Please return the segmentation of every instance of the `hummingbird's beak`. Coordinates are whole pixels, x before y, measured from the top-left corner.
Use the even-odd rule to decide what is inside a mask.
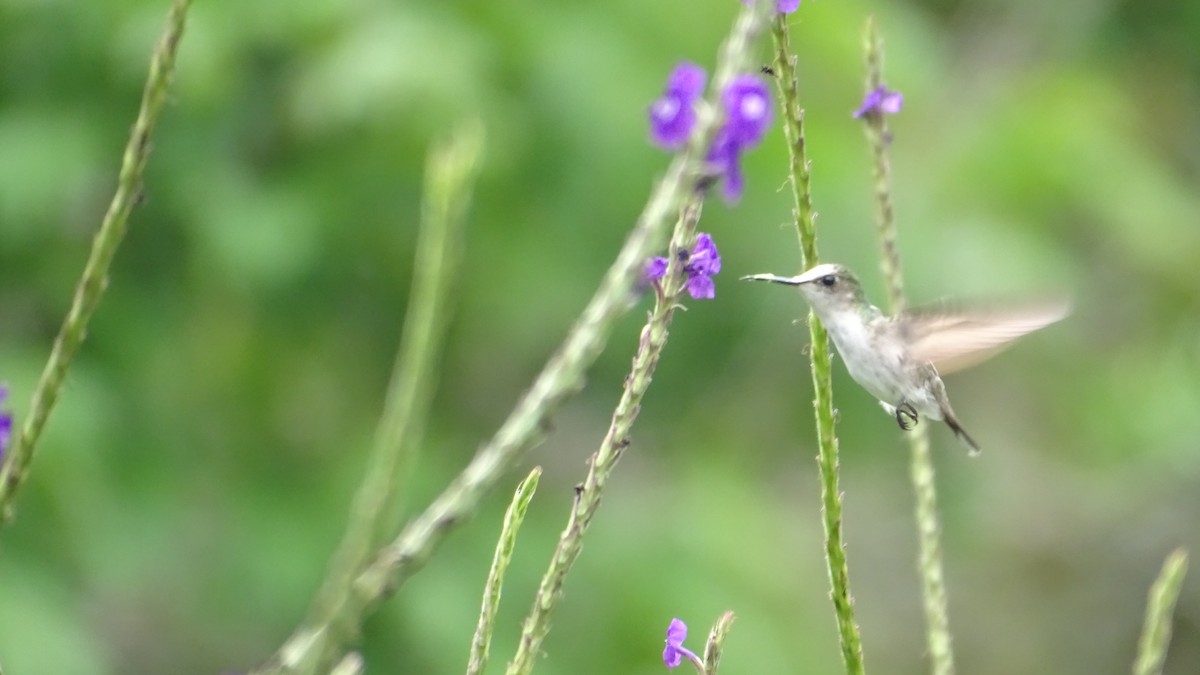
[[[772,274],[756,274],[741,277],[741,280],[764,281],[777,283],[796,286],[809,281],[809,279],[805,279],[803,275],[795,277],[783,277]]]

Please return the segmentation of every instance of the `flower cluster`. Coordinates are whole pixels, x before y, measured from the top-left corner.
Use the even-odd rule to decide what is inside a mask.
[[[754,75],[740,75],[733,78],[721,93],[721,103],[724,114],[724,123],[717,134],[707,159],[719,177],[724,180],[723,195],[727,201],[734,202],[740,198],[745,186],[740,163],[742,154],[761,141],[772,120],[771,102],[766,85]],[[695,107],[704,89],[705,71],[695,64],[684,62],[675,68],[668,79],[664,93],[650,106],[649,113],[652,141],[661,147],[673,150],[682,147],[689,137],[696,121]]]
[[[668,669],[672,669],[680,665],[684,657],[695,663],[700,663],[699,656],[682,645],[687,635],[687,625],[678,618],[673,618],[667,630],[666,643],[663,653],[663,660]]]
[[[896,114],[901,110],[903,103],[903,94],[890,90],[881,85],[867,93],[861,105],[853,114],[854,118],[870,117],[885,114]]]
[[[694,247],[691,252],[681,250],[680,255],[687,277],[686,288],[693,299],[711,299],[715,297],[715,287],[711,277],[721,270],[721,258],[710,234],[699,233]],[[661,257],[654,257],[647,265],[645,272],[647,279],[656,281],[664,277],[668,264],[668,259]]]

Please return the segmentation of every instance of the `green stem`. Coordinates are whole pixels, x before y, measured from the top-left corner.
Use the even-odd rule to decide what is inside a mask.
[[[704,675],[717,675],[724,642],[730,630],[735,619],[733,611],[726,611],[721,616],[711,630],[706,646],[703,659],[704,667]]]
[[[604,489],[616,466],[631,442],[630,433],[639,413],[642,399],[649,386],[669,334],[669,327],[686,280],[677,251],[686,250],[695,237],[696,226],[702,210],[702,196],[696,195],[692,201],[684,205],[671,242],[668,268],[660,284],[656,286],[656,302],[641,333],[633,364],[607,433],[598,450],[592,455],[586,477],[577,489],[573,506],[548,569],[542,579],[532,608],[524,623],[516,654],[507,671],[508,675],[527,675],[532,669],[550,627],[551,618],[562,596],[567,575],[582,551],[583,539],[600,505]]]
[[[921,425],[907,435],[910,451],[910,478],[915,496],[915,513],[918,535],[919,557],[918,569],[921,581],[928,650],[934,675],[952,675],[955,671],[941,545],[941,528],[937,505],[935,471],[926,427]],[[891,169],[888,149],[890,137],[884,114],[875,113],[865,116],[865,129],[873,160],[873,181],[877,227],[882,254],[881,267],[886,286],[890,313],[896,315],[903,311],[906,305],[891,191]],[[882,39],[872,16],[867,22],[865,46],[867,78],[865,91],[870,92],[884,85],[882,72],[883,52]]]
[[[865,115],[865,127],[872,155],[877,230],[882,249],[881,267],[886,284],[889,307],[893,314],[903,311],[906,305],[891,191],[891,168],[888,150],[890,136],[884,115],[876,113]],[[882,39],[873,17],[868,17],[865,42],[866,75],[866,91],[870,92],[883,86],[882,64],[883,60],[883,48]]]
[[[864,672],[861,637],[855,617],[842,531],[842,506],[839,482],[838,443],[836,436],[832,394],[831,360],[826,330],[810,310],[809,318],[812,376],[815,393],[815,410],[819,453],[817,458],[821,482],[821,492],[826,558],[843,660],[847,674],[856,675]],[[771,25],[776,50],[774,70],[783,109],[783,127],[789,150],[790,172],[796,224],[804,270],[818,265],[815,218],[811,196],[811,164],[807,158],[804,131],[804,112],[801,106],[794,58],[791,54],[787,16],[779,15]]]
[[[88,325],[98,306],[107,285],[110,268],[127,228],[130,215],[143,196],[143,177],[151,146],[151,141],[175,68],[177,52],[183,35],[190,0],[176,0],[172,6],[165,29],[154,51],[138,115],[124,153],[116,191],[94,239],[91,251],[75,293],[72,305],[57,336],[50,355],[33,394],[28,415],[0,471],[0,524],[7,523],[13,517],[16,494],[28,476],[35,450],[48,418],[54,407],[74,356],[85,339]]]
[[[1138,654],[1132,670],[1134,675],[1161,675],[1171,635],[1171,626],[1174,610],[1187,569],[1188,557],[1186,550],[1178,548],[1168,556],[1158,577],[1150,589],[1143,630],[1139,641]]]
[[[944,576],[941,546],[941,529],[937,503],[935,474],[927,430],[919,426],[907,435],[910,448],[910,477],[915,496],[915,510],[918,534],[919,558],[918,569],[922,585],[923,607],[926,621],[927,645],[934,675],[952,675],[955,671],[948,611],[948,599]]]
[[[634,227],[597,290],[559,348],[543,368],[495,435],[483,445],[468,465],[423,512],[410,521],[391,543],[380,549],[355,580],[353,598],[346,610],[359,621],[377,604],[390,595],[425,564],[448,534],[472,514],[482,497],[539,442],[559,405],[582,387],[584,373],[602,351],[614,323],[630,308],[629,300],[642,275],[646,261],[661,246],[669,216],[695,188],[695,182],[708,174],[704,161],[720,120],[712,111],[716,108],[711,100],[702,108],[694,135],[687,148],[675,158],[655,188]],[[751,62],[750,49],[753,38],[762,30],[765,14],[757,7],[742,10],[722,48],[713,81],[716,92]],[[323,649],[331,637],[325,626],[306,625],[299,628],[257,673],[295,672],[295,668]]]
[[[380,541],[380,530],[421,436],[434,388],[434,373],[450,312],[448,308],[453,283],[457,276],[467,213],[484,146],[482,127],[475,124],[466,126],[430,152],[426,168],[423,209],[414,265],[414,278],[399,351],[369,461],[354,500],[346,530],[333,559],[329,573],[315,599],[310,618],[311,625],[326,626],[334,635],[324,653],[315,652],[314,672],[332,659],[332,651],[353,637],[358,625],[350,601],[354,580]]]
[[[534,495],[542,472],[541,467],[535,467],[525,480],[518,485],[512,501],[504,517],[502,528],[485,587],[479,620],[472,643],[466,675],[482,675],[486,666],[496,613],[500,603],[503,580],[514,550],[517,535],[530,502]]]

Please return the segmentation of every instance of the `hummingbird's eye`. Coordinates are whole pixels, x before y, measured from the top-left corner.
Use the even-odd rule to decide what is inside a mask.
[[[833,287],[836,283],[836,277],[833,275],[826,275],[820,279],[820,283],[826,287]]]

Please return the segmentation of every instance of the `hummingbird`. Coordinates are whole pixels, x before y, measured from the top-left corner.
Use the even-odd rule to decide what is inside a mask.
[[[977,443],[962,426],[952,408],[941,376],[972,366],[998,353],[1019,337],[1064,318],[1069,310],[1062,300],[1005,309],[965,309],[942,306],[904,311],[889,317],[868,301],[860,283],[850,270],[838,264],[821,264],[795,277],[759,274],[744,276],[743,280],[764,281],[796,286],[825,327],[852,378],[878,400],[904,431],[911,429],[921,417],[944,421],[974,456],[980,451]]]

